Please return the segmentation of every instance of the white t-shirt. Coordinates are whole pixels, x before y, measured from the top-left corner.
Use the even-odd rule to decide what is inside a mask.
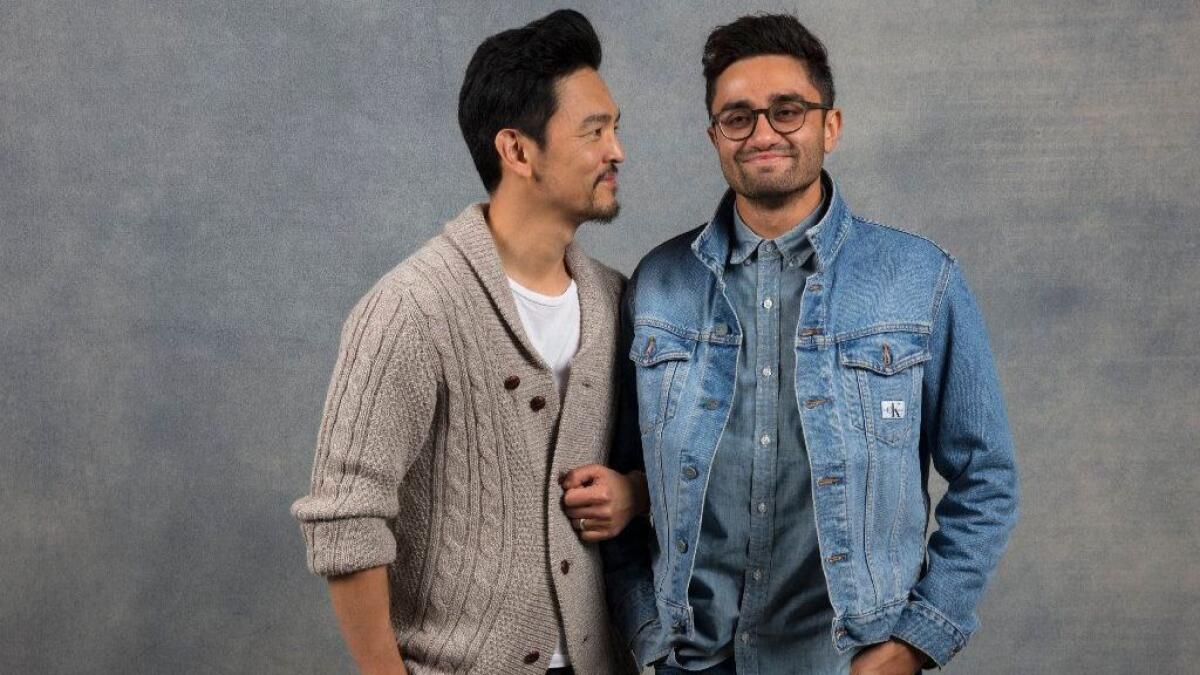
[[[509,278],[509,283],[524,330],[541,357],[551,368],[561,400],[565,394],[570,372],[570,364],[579,347],[580,335],[580,311],[577,288],[573,279],[563,295],[547,296],[531,291]],[[560,668],[571,664],[561,630],[558,645],[548,664],[548,668]]]
[[[569,378],[571,361],[578,350],[580,338],[580,311],[577,288],[573,279],[563,295],[549,296],[531,291],[509,278],[509,283],[519,315],[526,333],[542,358],[552,369],[560,397],[564,396]]]

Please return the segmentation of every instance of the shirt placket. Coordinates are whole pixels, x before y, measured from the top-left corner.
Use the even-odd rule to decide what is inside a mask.
[[[752,675],[758,672],[757,650],[755,646],[755,631],[761,619],[762,608],[765,604],[770,567],[774,509],[776,456],[778,444],[779,372],[779,293],[782,257],[773,241],[763,241],[758,250],[757,278],[754,313],[757,329],[754,364],[756,379],[754,406],[754,448],[751,476],[750,525],[746,574],[736,644],[739,671]]]

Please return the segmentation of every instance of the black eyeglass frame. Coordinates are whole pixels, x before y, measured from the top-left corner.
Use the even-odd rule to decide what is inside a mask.
[[[722,136],[731,141],[742,141],[751,137],[757,129],[757,125],[760,115],[766,118],[767,122],[776,133],[783,135],[794,133],[802,128],[807,118],[807,113],[811,110],[832,110],[834,106],[828,106],[799,99],[783,99],[773,102],[768,108],[750,108],[741,106],[727,109],[710,115],[710,125],[716,127]],[[745,136],[733,137],[729,135],[721,124],[719,117],[734,111],[740,111],[749,112],[754,120]],[[804,110],[799,123],[795,128],[785,131],[778,128],[772,120],[771,110],[783,105],[798,105]]]

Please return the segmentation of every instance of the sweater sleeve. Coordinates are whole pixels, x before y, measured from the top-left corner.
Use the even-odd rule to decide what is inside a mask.
[[[310,493],[293,504],[290,513],[299,520],[307,546],[307,565],[314,574],[340,575],[391,563],[396,557],[396,543],[390,523],[398,516],[398,490],[404,475],[428,440],[436,406],[438,386],[433,349],[423,334],[420,315],[404,291],[380,284],[358,302],[343,325],[339,353],[328,391],[316,447]]]

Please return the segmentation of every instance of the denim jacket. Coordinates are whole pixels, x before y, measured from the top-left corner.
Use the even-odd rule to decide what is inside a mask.
[[[941,666],[962,649],[977,626],[976,608],[1017,519],[1017,470],[1001,392],[981,315],[955,259],[927,239],[853,216],[835,185],[826,216],[808,232],[818,263],[800,295],[800,319],[794,330],[795,389],[811,471],[812,499],[824,575],[833,609],[832,639],[839,652],[897,637],[920,649]],[[731,248],[727,231],[710,223],[659,245],[640,262],[625,291],[622,325],[622,401],[611,465],[618,470],[644,469],[652,504],[650,520],[636,519],[618,537],[602,544],[610,609],[630,648],[643,666],[668,654],[671,632],[690,636],[694,628],[688,597],[710,467],[730,410],[742,330],[724,292],[723,270]],[[927,486],[930,464],[949,484],[935,510],[938,528],[927,538],[930,501]]]

